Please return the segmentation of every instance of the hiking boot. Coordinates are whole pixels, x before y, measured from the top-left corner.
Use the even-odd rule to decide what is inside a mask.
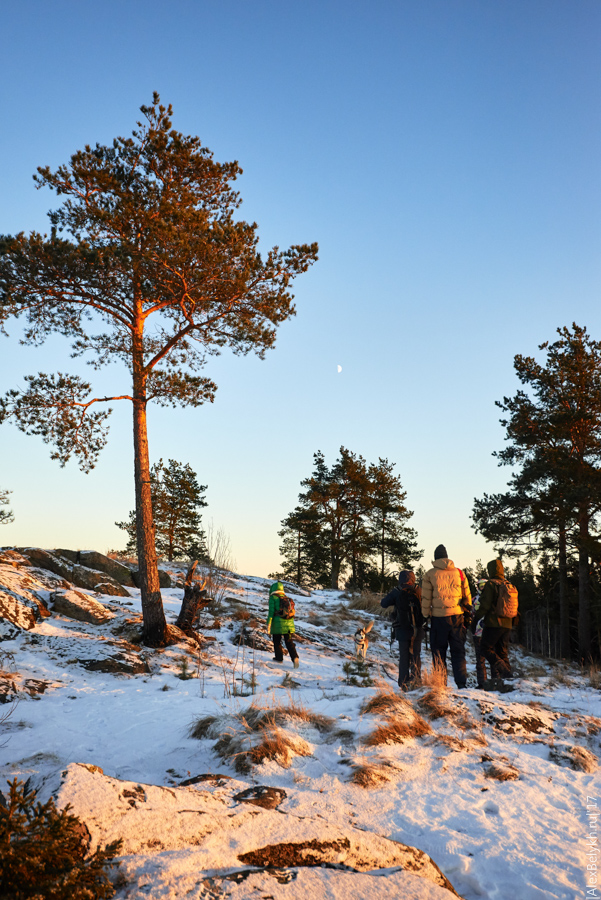
[[[505,683],[502,678],[494,678],[485,682],[482,689],[486,691],[496,691],[501,693],[505,693],[514,691],[514,687],[510,685]]]
[[[299,658],[298,657],[294,659],[293,664],[295,669],[298,669],[300,664],[299,662]]]

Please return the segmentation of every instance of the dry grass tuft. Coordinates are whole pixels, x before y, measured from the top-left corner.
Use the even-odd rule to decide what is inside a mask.
[[[257,732],[270,728],[285,725],[291,722],[302,723],[315,728],[321,733],[329,733],[334,726],[334,719],[330,717],[314,712],[298,702],[291,699],[287,705],[264,706],[254,703],[237,714],[236,718],[247,726],[249,730]]]
[[[393,743],[404,743],[405,740],[417,738],[432,732],[431,726],[418,714],[413,711],[413,717],[397,716],[389,716],[386,722],[379,726],[361,740],[364,745],[370,747]]]
[[[222,727],[219,716],[209,716],[198,718],[191,727],[189,731],[189,736],[196,739],[213,738],[218,737]]]
[[[363,714],[371,713],[377,715],[393,715],[403,711],[413,710],[408,700],[386,684],[380,683],[377,692],[360,706],[360,712]]]
[[[597,690],[601,689],[601,670],[596,662],[591,662],[588,668],[588,671],[585,670],[584,674],[587,679],[589,686]]]
[[[353,595],[346,605],[349,610],[356,610],[367,611],[373,614],[382,614],[383,612],[380,602],[381,595],[372,593],[364,590],[360,595]]]
[[[449,701],[449,696],[447,691],[437,687],[427,692],[418,702],[419,706],[426,712],[430,719],[436,719],[446,717],[453,717],[457,714],[457,710]]]
[[[567,671],[560,666],[556,666],[551,672],[549,676],[549,686],[560,685],[570,687],[574,684],[573,680],[569,675]]]
[[[486,754],[481,757],[482,762],[490,763],[485,768],[485,777],[494,779],[499,781],[518,780],[520,776],[519,770],[509,762],[508,758],[504,756],[495,759]]]
[[[350,777],[350,782],[366,789],[375,788],[390,781],[394,776],[394,770],[390,765],[384,764],[354,764],[352,767],[352,773]]]
[[[242,774],[249,774],[253,766],[269,760],[274,761],[283,767],[288,768],[295,756],[310,756],[312,752],[310,745],[300,737],[283,731],[275,727],[258,734],[248,730],[240,723],[237,728],[233,727],[219,738],[215,744],[214,751],[223,761],[231,763],[236,771]]]
[[[421,681],[422,685],[441,690],[446,690],[447,686],[447,671],[445,666],[433,661],[431,667],[422,667],[421,676]]]

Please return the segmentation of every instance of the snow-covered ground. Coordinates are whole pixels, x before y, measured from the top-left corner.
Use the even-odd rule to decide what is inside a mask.
[[[89,593],[115,614],[102,625],[85,624],[55,613],[0,644],[0,713],[13,710],[1,727],[0,766],[1,780],[31,778],[43,799],[52,793],[85,821],[95,843],[124,838],[117,878],[117,898],[325,897],[338,898],[451,898],[451,887],[466,900],[570,900],[601,895],[591,880],[588,813],[601,803],[601,780],[597,767],[601,728],[601,693],[577,668],[557,667],[511,648],[517,677],[512,693],[498,694],[476,690],[472,655],[468,657],[469,685],[465,691],[432,692],[428,685],[408,693],[406,703],[394,706],[397,674],[386,621],[377,614],[364,672],[354,666],[352,633],[373,614],[352,609],[337,591],[295,594],[300,669],[274,663],[267,642],[261,650],[234,641],[242,628],[264,639],[268,581],[232,576],[220,607],[203,613],[205,642],[199,647],[187,641],[157,652],[136,644],[140,609],[139,591],[131,588],[129,599]],[[0,564],[0,586],[17,597],[33,593],[46,599],[59,579],[37,569]],[[246,802],[237,795],[254,786],[278,788],[272,809]],[[181,587],[162,591],[168,621],[174,621],[181,605]],[[371,734],[399,722],[397,742],[376,743]],[[260,742],[267,736],[284,740],[272,759]],[[379,698],[379,709],[365,709],[372,697]]]

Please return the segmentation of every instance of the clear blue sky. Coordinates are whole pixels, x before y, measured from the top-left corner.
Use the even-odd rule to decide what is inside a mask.
[[[205,370],[220,385],[214,405],[190,411],[150,410],[150,457],[190,462],[208,488],[206,515],[229,533],[239,571],[264,576],[278,567],[278,523],[295,505],[301,479],[309,474],[318,448],[332,462],[342,444],[372,462],[383,456],[397,463],[427,562],[440,541],[459,565],[492,557],[491,548],[470,529],[472,498],[504,488],[508,474],[490,454],[504,443],[495,401],[516,390],[513,355],[537,353],[537,346],[573,319],[601,339],[600,268],[601,204],[600,152],[601,6],[597,0],[366,0],[137,2],[105,0],[101,3],[20,1],[2,8],[0,171],[0,233],[47,229],[46,212],[58,203],[49,191],[35,191],[31,177],[38,165],[58,166],[86,143],[104,143],[132,131],[141,104],[150,102],[153,89],[174,106],[174,127],[199,136],[220,161],[239,160],[243,217],[258,222],[263,246],[319,241],[320,261],[294,285],[298,315],[280,328],[277,345],[264,361],[225,354]],[[104,549],[123,547],[124,535],[113,525],[134,506],[130,410],[124,406],[113,415],[112,437],[92,475],[50,461],[48,446],[6,424],[0,431],[0,487],[11,490],[15,522],[0,531],[0,543]],[[35,371],[92,371],[69,359],[67,344],[58,338],[37,351],[19,346],[14,326],[9,339],[0,338],[0,393]],[[125,374],[114,367],[98,383],[121,385]]]

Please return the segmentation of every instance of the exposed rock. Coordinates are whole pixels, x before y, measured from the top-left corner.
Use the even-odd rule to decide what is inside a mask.
[[[120,596],[130,596],[123,586],[104,571],[99,571],[77,563],[71,558],[79,555],[74,551],[61,550],[56,551],[57,555],[40,548],[18,548],[19,552],[35,566],[47,570],[79,587],[90,590],[94,590],[98,584],[109,582],[114,586],[113,594]]]
[[[0,563],[3,564],[10,565],[15,568],[30,567],[30,562],[23,555],[12,549],[0,549]]]
[[[128,596],[127,592],[124,592],[121,585],[117,585],[113,582],[101,582],[94,587],[95,592],[103,595],[112,596]]]
[[[207,783],[213,786],[222,786],[226,784],[228,780],[231,780],[231,776],[215,773],[217,774],[205,773],[184,780],[179,783],[179,787],[190,786],[201,783]]]
[[[108,674],[123,675],[128,675],[147,674],[150,670],[146,660],[135,655],[135,654],[123,651],[107,657],[90,659],[81,659],[76,661],[84,668],[89,671],[100,672]]]
[[[95,551],[81,551],[78,555],[77,562],[89,568],[101,571],[109,575],[111,579],[124,586],[135,587],[131,570],[125,565],[102,554]]]
[[[540,709],[535,709],[527,705],[515,703],[490,703],[480,700],[479,704],[482,712],[484,721],[492,725],[497,729],[509,735],[528,735],[551,734],[555,732],[554,722],[559,718],[559,714],[554,712]]]
[[[239,645],[244,645],[258,650],[267,651],[272,650],[272,644],[269,640],[259,629],[250,628],[247,626],[243,625],[240,629],[234,632],[232,636],[232,643]]]
[[[262,785],[258,785],[234,795],[233,799],[239,802],[245,802],[267,809],[274,809],[278,807],[287,796],[286,792],[282,789]]]
[[[212,791],[125,782],[89,771],[80,765],[69,764],[58,787],[51,777],[44,783],[41,801],[52,793],[60,809],[70,802],[73,813],[88,824],[94,846],[123,838],[119,867],[133,893],[148,885],[149,863],[152,867],[152,896],[230,897],[230,886],[240,900],[256,895],[248,886],[260,876],[266,880],[257,896],[273,896],[275,891],[263,890],[269,883],[277,889],[276,876],[281,885],[293,881],[307,885],[307,891],[294,896],[426,897],[436,900],[450,900],[458,895],[432,859],[422,851],[353,826],[306,815],[301,817],[242,803],[232,806],[227,787]],[[201,871],[217,871],[221,874],[203,880],[200,891],[198,878]],[[240,872],[240,865],[260,866],[262,871]],[[229,782],[232,794],[245,786],[233,779]],[[394,890],[378,893],[383,884],[394,885]],[[336,890],[337,879],[343,879],[344,891]],[[219,880],[218,890],[213,890],[210,882]],[[275,870],[266,876],[266,868]]]
[[[580,746],[564,743],[566,744],[556,744],[550,748],[550,759],[561,766],[588,773],[595,772],[598,766],[598,761],[596,756],[586,748]]]
[[[23,630],[32,630],[37,622],[51,615],[43,601],[31,592],[27,592],[27,596],[20,595],[4,586],[0,586],[0,618]]]
[[[65,590],[51,593],[50,600],[55,611],[69,618],[92,624],[102,624],[113,619],[114,614],[92,597],[75,590]]]

